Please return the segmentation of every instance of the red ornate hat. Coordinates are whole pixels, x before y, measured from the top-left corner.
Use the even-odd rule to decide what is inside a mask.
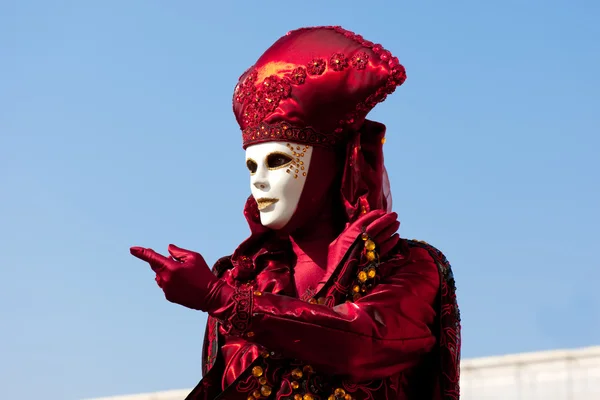
[[[243,134],[243,147],[258,143],[277,140],[284,140],[310,145],[331,147],[344,142],[345,133],[359,129],[370,111],[377,103],[382,101],[406,80],[405,70],[396,57],[382,47],[340,27],[314,27],[294,30],[278,40],[260,57],[256,63],[241,76],[233,97],[233,109]]]

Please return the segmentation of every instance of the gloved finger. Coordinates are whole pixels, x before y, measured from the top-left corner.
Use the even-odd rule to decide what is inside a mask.
[[[377,237],[382,231],[391,225],[397,222],[398,215],[394,212],[390,213],[385,213],[381,217],[374,221],[369,225],[368,225],[366,229],[367,233],[373,237]]]
[[[354,225],[361,226],[366,228],[367,227],[372,224],[372,223],[386,214],[386,212],[378,209],[379,210],[374,210],[362,215],[354,222],[351,224]]]
[[[181,248],[173,244],[169,244],[168,249],[169,254],[175,259],[179,261],[185,261],[194,258],[202,258],[201,255],[193,251]]]
[[[394,233],[391,237],[384,241],[379,245],[379,249],[380,257],[384,256],[390,252],[397,244],[399,242],[400,238],[398,233]]]
[[[395,221],[388,225],[389,226],[383,228],[377,235],[373,236],[374,239],[376,244],[379,245],[381,241],[382,242],[388,239],[394,234],[397,232],[400,226],[400,222],[399,221]]]
[[[151,249],[139,247],[130,247],[130,253],[134,256],[140,259],[149,263],[151,267],[155,272],[162,268],[168,268],[173,261]]]

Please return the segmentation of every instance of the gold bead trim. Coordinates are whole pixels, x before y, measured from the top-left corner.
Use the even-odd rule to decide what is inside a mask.
[[[357,272],[356,278],[356,282],[352,287],[351,293],[349,295],[353,301],[360,299],[374,283],[375,279],[377,276],[377,268],[379,260],[379,256],[376,250],[377,246],[367,233],[364,233],[360,236],[364,243],[363,252],[363,256],[367,263],[366,265]]]

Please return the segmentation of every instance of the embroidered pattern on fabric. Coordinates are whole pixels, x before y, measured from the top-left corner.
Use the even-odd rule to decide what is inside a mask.
[[[291,125],[285,122],[273,124],[260,123],[258,126],[244,129],[242,133],[243,141],[245,145],[261,143],[276,140],[284,140],[292,142],[306,144],[314,146],[333,146],[336,142],[336,138],[331,135],[326,135],[319,133],[310,127],[299,128]]]
[[[307,74],[307,70],[303,67],[298,67],[293,70],[291,74],[290,79],[292,82],[298,85],[303,84],[306,80]]]
[[[203,368],[204,372],[202,373],[206,374],[208,370],[212,368],[216,360],[218,353],[217,333],[218,331],[218,321],[212,317],[210,315],[207,319],[206,338],[208,344],[209,344],[206,348],[206,357],[205,362]]]
[[[369,57],[367,53],[363,52],[359,52],[354,55],[351,60],[351,65],[355,68],[359,70],[361,70],[365,69],[368,63],[368,61]]]
[[[304,364],[299,361],[294,361],[289,364],[288,368],[282,376],[282,383],[280,392],[278,394],[282,400],[323,400],[327,399],[334,400],[353,400],[351,396],[345,397],[339,397],[334,396],[331,384],[329,379],[315,372],[312,366]],[[340,389],[335,389],[338,394]]]
[[[455,281],[450,264],[442,252],[425,242],[420,241],[410,240],[409,246],[422,248],[428,251],[439,269],[441,278],[441,286],[440,290],[441,302],[441,314],[439,320],[440,326],[439,349],[440,347],[441,369],[443,398],[449,400],[458,400],[460,396],[460,367],[461,345],[461,325],[460,312],[457,300]]]
[[[236,99],[246,105],[243,117],[243,123],[247,125],[256,125],[268,115],[276,110],[280,102],[291,94],[291,83],[288,78],[280,78],[274,75],[266,78],[259,87],[256,87],[254,81],[256,79],[254,73],[249,75],[250,81],[245,80],[239,89],[236,95]]]
[[[205,333],[205,341],[203,347],[203,360],[202,364],[203,374],[207,374],[209,370],[213,367],[217,359],[219,350],[218,336],[219,322],[218,320],[208,315]],[[224,272],[233,267],[231,263],[231,256],[225,256],[218,259],[211,269],[214,275],[220,278],[224,273]]]
[[[381,398],[388,399],[397,397],[389,395],[387,385],[387,379],[384,380],[373,380],[371,381],[358,383],[347,381],[342,382],[342,388],[339,388],[347,395],[353,398],[368,399],[377,399]],[[396,395],[398,394],[394,391]]]
[[[248,368],[245,377],[241,376],[235,387],[237,393],[246,393],[249,399],[255,400],[268,398],[278,390],[277,387],[280,386],[282,370],[279,362],[270,362],[271,356],[275,354],[265,351]]]
[[[250,325],[252,308],[253,292],[251,285],[243,285],[238,287],[237,287],[233,295],[233,299],[235,306],[234,311],[228,321],[227,320],[229,326],[228,333],[237,336],[244,336],[242,335],[250,336],[251,332],[247,332]]]
[[[333,70],[338,72],[344,70],[348,65],[348,61],[344,54],[340,53],[336,53],[331,56],[330,61],[330,65]]]
[[[313,59],[312,61],[308,63],[307,68],[308,74],[313,75],[322,75],[324,72],[326,68],[326,64],[325,60],[321,59]]]
[[[365,115],[377,104],[384,101],[388,95],[393,93],[397,87],[403,84],[406,79],[406,73],[405,69],[400,63],[398,58],[393,56],[389,51],[384,49],[381,45],[375,44],[366,40],[360,35],[358,35],[339,26],[333,26],[328,28],[331,28],[345,36],[358,42],[367,48],[370,48],[382,61],[387,62],[389,67],[391,68],[391,72],[386,83],[375,92],[357,105],[354,111],[345,118],[342,125],[335,130],[335,133],[341,133],[344,129],[343,125],[351,123],[358,118]],[[366,68],[366,60],[364,65]]]
[[[256,91],[256,88],[254,84],[257,78],[258,73],[255,69],[251,69],[251,71],[246,73],[248,74],[242,83],[238,84],[234,90],[235,96],[235,100],[240,103],[243,103],[247,99],[253,97]]]

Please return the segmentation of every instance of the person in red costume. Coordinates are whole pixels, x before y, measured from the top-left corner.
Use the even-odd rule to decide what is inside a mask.
[[[391,197],[383,157],[385,125],[366,119],[367,113],[406,80],[405,69],[388,50],[340,27],[314,27],[292,31],[277,41],[240,78],[233,97],[233,110],[241,128],[252,192],[243,209],[252,234],[230,256],[219,259],[211,270],[200,254],[169,244],[168,257],[146,248],[132,247],[131,254],[149,263],[168,301],[208,313],[203,355],[203,378],[186,399],[294,400],[459,399],[460,321],[452,271],[442,253],[426,243],[399,238],[397,214],[391,211]]]

